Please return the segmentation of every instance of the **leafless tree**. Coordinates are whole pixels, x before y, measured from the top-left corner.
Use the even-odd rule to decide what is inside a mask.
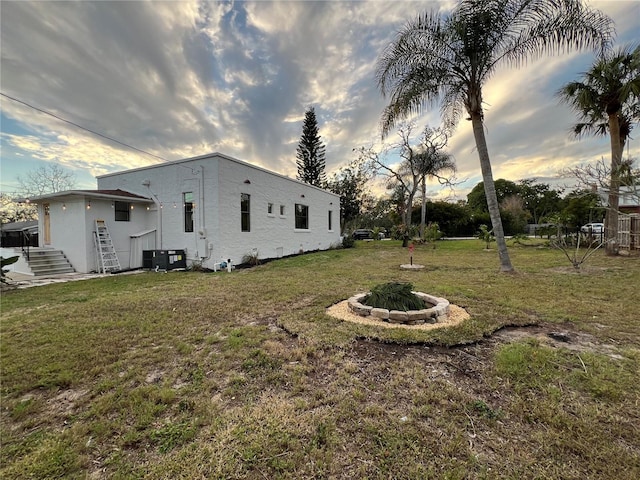
[[[20,186],[20,193],[26,197],[58,192],[73,189],[76,181],[75,175],[56,164],[51,163],[27,172],[24,177],[18,175],[17,180]]]
[[[448,131],[442,128],[433,128],[426,126],[422,139],[421,150],[416,159],[417,167],[420,179],[422,199],[421,210],[420,237],[424,239],[424,232],[426,221],[426,182],[429,177],[437,179],[441,185],[452,185],[452,177],[455,173],[456,169],[455,162],[452,155],[445,151],[449,137]],[[443,172],[450,174],[449,176],[443,175]]]
[[[388,189],[401,194],[402,206],[399,213],[408,233],[411,222],[411,215],[413,203],[419,188],[423,185],[423,199],[426,194],[424,185],[427,177],[432,176],[436,178],[443,184],[453,185],[452,179],[440,174],[444,170],[455,171],[455,166],[450,156],[443,151],[448,139],[447,133],[442,129],[435,129],[427,127],[417,141],[414,138],[415,123],[402,124],[397,131],[399,140],[392,144],[385,146],[379,151],[369,147],[364,147],[357,149],[360,159],[373,174],[384,178]],[[389,163],[393,156],[399,157],[399,162]]]
[[[566,168],[561,171],[561,175],[567,177],[572,177],[576,179],[580,188],[599,191],[608,196],[611,189],[611,168],[604,158],[602,158],[594,163],[581,164],[574,167]],[[635,168],[635,158],[627,158],[622,160],[616,176],[624,193],[635,199],[635,201],[640,202],[640,168]],[[608,204],[607,208],[611,208]]]
[[[416,158],[419,153],[418,145],[412,145],[412,135],[415,124],[403,124],[398,129],[399,142],[384,146],[380,152],[371,147],[363,147],[357,149],[360,159],[374,175],[384,177],[387,188],[392,189],[399,188],[403,194],[402,220],[405,225],[409,226],[411,222],[411,208],[414,198],[419,186],[420,174],[417,164]],[[400,163],[389,164],[388,157],[395,153],[400,157]]]

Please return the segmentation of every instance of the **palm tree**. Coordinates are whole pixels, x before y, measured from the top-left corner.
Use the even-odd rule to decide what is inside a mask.
[[[623,168],[622,157],[625,144],[632,130],[633,122],[640,120],[640,109],[637,102],[640,97],[640,45],[633,50],[625,46],[596,60],[589,71],[584,74],[582,81],[571,82],[562,87],[558,93],[561,99],[572,107],[578,114],[582,121],[574,126],[573,132],[579,136],[584,133],[603,135],[609,134],[611,146],[611,163],[608,198],[608,207],[605,220],[605,228],[607,243],[604,247],[608,255],[616,254],[616,246],[614,242],[617,238],[618,222],[619,190]]]
[[[441,174],[444,170],[455,174],[456,166],[453,156],[445,151],[450,134],[448,130],[442,127],[434,128],[427,126],[424,131],[423,138],[420,146],[421,150],[415,157],[415,171],[417,175],[417,181],[421,188],[422,198],[420,232],[420,237],[424,239],[424,231],[426,220],[426,181],[428,177],[436,178],[442,184],[450,184],[451,180]]]
[[[465,111],[471,121],[480,162],[489,211],[497,243],[501,270],[507,272],[513,271],[505,241],[483,124],[484,118],[482,88],[501,65],[518,66],[546,54],[563,52],[571,48],[595,48],[603,52],[608,48],[613,34],[613,26],[610,18],[598,11],[585,6],[578,0],[461,0],[449,16],[428,12],[407,23],[395,40],[383,53],[378,60],[376,76],[383,95],[390,94],[390,101],[382,116],[383,137],[400,120],[422,111],[423,107],[441,100],[441,111],[447,125],[455,127]]]

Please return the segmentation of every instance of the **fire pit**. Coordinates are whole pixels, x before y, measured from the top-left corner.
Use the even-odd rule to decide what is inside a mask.
[[[427,323],[435,323],[447,321],[450,308],[450,304],[448,300],[421,292],[411,292],[425,302],[425,309],[402,311],[371,307],[360,302],[369,294],[365,293],[358,294],[353,296],[347,300],[349,310],[355,314],[364,317],[371,317],[377,320],[396,324],[415,325],[419,325]]]

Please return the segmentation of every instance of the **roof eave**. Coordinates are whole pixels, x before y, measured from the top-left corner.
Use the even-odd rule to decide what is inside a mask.
[[[32,197],[28,198],[27,201],[33,203],[37,203],[43,200],[68,198],[69,197],[87,197],[95,199],[126,201],[134,203],[153,203],[152,198],[143,197],[138,195],[134,196],[110,194],[102,193],[97,191],[83,190],[70,190]]]

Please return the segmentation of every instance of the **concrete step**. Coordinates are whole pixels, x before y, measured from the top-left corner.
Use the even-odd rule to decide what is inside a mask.
[[[63,273],[71,273],[75,272],[62,251],[51,249],[35,249],[28,252],[30,253],[28,263],[32,273],[36,276],[41,276],[58,274]]]
[[[47,268],[39,270],[32,268],[32,273],[36,276],[47,276],[66,273],[74,273],[75,271],[71,266],[67,265],[61,266],[51,266]]]

